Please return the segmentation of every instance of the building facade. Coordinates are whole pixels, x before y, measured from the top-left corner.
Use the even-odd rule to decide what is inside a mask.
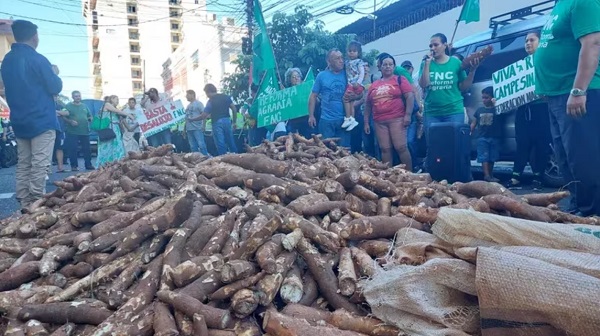
[[[147,89],[154,87],[160,90],[163,86],[162,73],[164,60],[183,43],[183,14],[195,11],[205,12],[205,1],[191,0],[83,0],[83,14],[88,24],[88,32],[91,48],[90,71],[93,76],[94,98],[99,99],[107,95],[118,95],[122,104],[130,97],[140,95]]]
[[[407,0],[401,0],[377,12],[376,29],[374,32],[372,20],[364,19],[359,20],[339,30],[340,33],[356,33],[363,44],[363,50],[369,50],[373,49],[391,54],[395,57],[398,63],[409,59],[417,68],[424,55],[428,53],[430,37],[437,33],[444,33],[450,40],[461,11],[464,0],[425,0],[418,2]],[[467,24],[461,21],[456,32],[455,42],[474,34],[480,33],[489,29],[489,22],[492,17],[544,2],[544,0],[504,0],[502,1],[480,1],[480,21]]]
[[[190,89],[194,90],[200,100],[207,100],[203,90],[204,85],[211,83],[218,87],[221,85],[221,81],[226,75],[235,71],[235,65],[231,63],[242,53],[242,37],[246,35],[246,30],[237,24],[234,19],[230,18],[217,19],[216,15],[208,13],[186,13],[183,17],[185,24],[183,28],[184,41],[166,60],[162,66],[163,87],[166,94],[174,100],[180,99],[185,102],[186,91]]]
[[[12,22],[11,20],[0,20],[0,65],[4,57],[10,51],[12,43],[15,43],[11,28]],[[4,85],[0,77],[0,113],[4,112],[3,103],[3,99],[5,98],[4,91]],[[1,117],[5,117],[4,115]]]

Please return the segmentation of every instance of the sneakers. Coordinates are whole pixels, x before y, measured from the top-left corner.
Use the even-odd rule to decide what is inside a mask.
[[[353,117],[345,117],[344,120],[344,122],[341,127],[347,129],[345,130],[350,131],[360,124],[354,119],[356,118]]]
[[[488,182],[491,182],[496,183],[500,182],[500,180],[496,178],[488,176],[489,177],[484,177],[484,180]]]
[[[509,188],[519,187],[521,183],[518,179],[514,178],[511,178],[511,179],[507,185],[508,189]]]

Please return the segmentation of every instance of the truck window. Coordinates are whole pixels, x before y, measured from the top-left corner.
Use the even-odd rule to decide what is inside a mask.
[[[524,47],[526,35],[519,35],[506,38],[501,38],[489,43],[482,44],[477,47],[475,51],[478,51],[491,44],[493,46],[494,50],[493,54],[486,59],[478,68],[474,78],[474,83],[491,80],[493,73],[521,59],[525,58],[527,54]]]

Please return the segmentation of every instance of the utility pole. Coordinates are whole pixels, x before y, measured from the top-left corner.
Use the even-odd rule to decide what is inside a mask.
[[[246,6],[247,22],[248,44],[250,46],[250,50],[252,50],[253,30],[253,19],[254,4],[253,0],[246,0]]]
[[[243,42],[243,48],[248,50],[244,50],[244,54],[249,55],[253,55],[253,32],[254,4],[254,0],[246,0],[247,25],[247,31],[248,35],[244,48],[244,44]],[[251,90],[253,80],[252,75],[253,69],[251,64],[250,70],[248,88],[248,94],[251,95]]]
[[[377,36],[376,35],[376,19],[377,17],[375,13],[376,11],[376,1],[378,0],[374,0],[373,5],[373,40],[376,40]]]

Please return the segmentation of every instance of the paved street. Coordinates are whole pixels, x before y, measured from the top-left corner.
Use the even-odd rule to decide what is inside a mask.
[[[15,166],[0,169],[0,219],[5,218],[9,216],[18,210],[18,203],[15,198]],[[496,176],[501,179],[503,182],[509,180],[512,167],[512,163],[497,163],[495,171]],[[52,192],[55,188],[53,181],[61,180],[71,175],[82,172],[80,169],[80,172],[72,172],[68,171],[63,173],[52,173],[47,183],[47,192]],[[481,170],[481,166],[473,161],[474,178],[479,179],[482,177]],[[526,186],[521,189],[513,190],[516,194],[524,194],[537,192]],[[555,189],[547,188],[538,192],[550,192],[557,190]],[[566,208],[567,201],[562,201],[561,207]],[[80,158],[79,167],[83,167],[83,160]],[[52,166],[54,172],[57,166]],[[528,169],[526,173],[532,173]]]
[[[18,203],[15,198],[15,170],[16,166],[0,169],[0,219],[6,218],[18,210]],[[54,173],[49,176],[49,180],[47,180],[46,188],[47,192],[51,192],[55,190],[54,181],[61,180],[71,175],[84,172],[81,167],[85,164],[81,158],[79,163],[80,171],[78,172],[73,172],[67,171],[63,173]],[[56,166],[52,166],[53,173],[56,170]],[[93,163],[95,158],[92,158]],[[68,164],[66,169],[69,169]]]

